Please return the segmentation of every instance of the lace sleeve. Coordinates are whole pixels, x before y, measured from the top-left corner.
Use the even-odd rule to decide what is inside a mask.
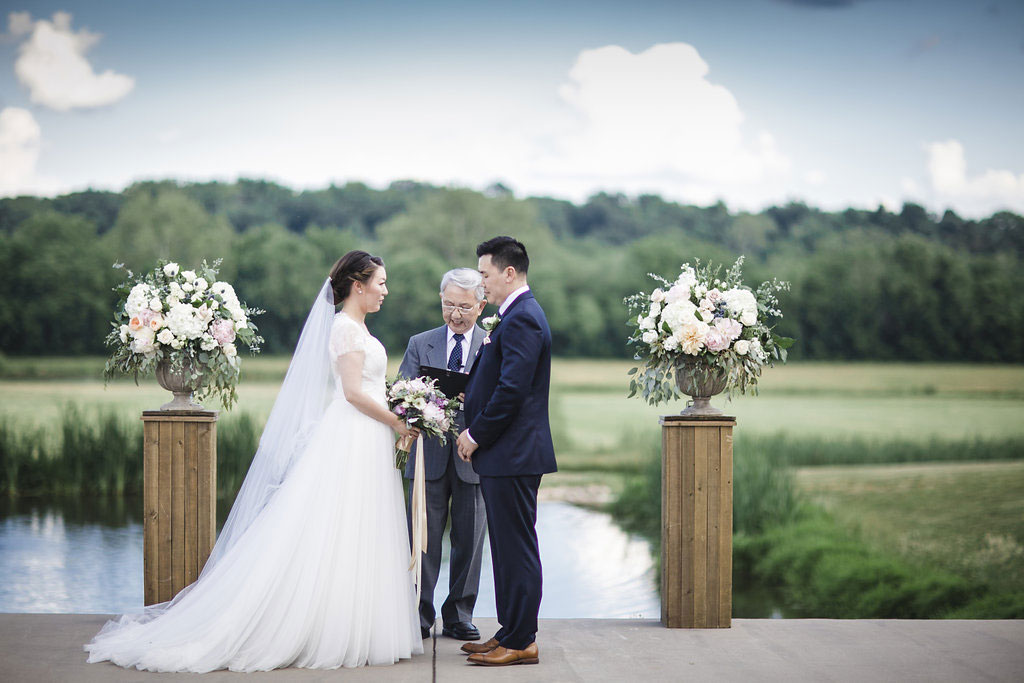
[[[335,319],[331,332],[330,343],[330,350],[332,358],[339,359],[342,355],[352,352],[364,352],[366,347],[366,334],[357,323],[343,314],[338,314]]]

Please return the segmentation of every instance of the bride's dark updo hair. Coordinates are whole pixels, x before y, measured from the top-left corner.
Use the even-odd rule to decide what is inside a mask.
[[[341,257],[332,268],[330,273],[335,303],[340,304],[350,295],[353,283],[357,281],[366,284],[378,268],[385,265],[381,258],[360,250],[353,250]]]

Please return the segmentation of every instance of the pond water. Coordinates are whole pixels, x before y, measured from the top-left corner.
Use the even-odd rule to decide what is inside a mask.
[[[143,601],[141,499],[0,499],[0,612],[33,613],[119,613],[139,608]],[[538,528],[545,583],[540,618],[660,618],[660,604],[649,542],[622,530],[608,514],[558,502],[541,502],[538,511]],[[758,592],[739,591],[734,594],[735,616],[781,616]],[[486,545],[476,615],[482,617],[496,616],[489,550]],[[447,593],[447,535],[443,547],[444,562],[435,595],[438,610]],[[220,510],[218,518],[223,519],[227,510]]]
[[[117,613],[142,606],[143,592],[141,501],[137,499],[53,499],[45,500],[19,499],[0,502],[0,612]],[[541,618],[611,617],[659,618],[660,608],[649,545],[644,539],[624,533],[608,515],[557,502],[540,503],[538,525],[545,581]],[[489,551],[486,547],[476,614],[483,617],[496,615]],[[446,594],[448,549],[446,536],[443,551],[445,563],[436,593],[438,609]]]

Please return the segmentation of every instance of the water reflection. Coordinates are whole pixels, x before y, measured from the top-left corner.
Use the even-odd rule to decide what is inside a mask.
[[[105,500],[84,499],[35,501],[36,500],[3,500],[0,509],[0,612],[110,613],[141,605],[143,593],[141,501],[131,499]]]
[[[0,501],[0,612],[118,613],[137,608],[143,603],[141,499],[62,499],[36,500],[18,499]],[[659,618],[660,610],[649,543],[623,532],[608,515],[559,502],[541,502],[538,513],[538,528],[545,579],[541,618],[611,617]],[[493,583],[489,553],[486,547],[476,615],[495,616]],[[444,562],[435,595],[439,607],[447,592],[448,538],[443,546]]]

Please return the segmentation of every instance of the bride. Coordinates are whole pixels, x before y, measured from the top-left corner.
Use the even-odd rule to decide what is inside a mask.
[[[378,311],[387,293],[384,261],[363,251],[351,251],[335,264],[306,321],[285,379],[261,437],[259,447],[220,536],[199,578],[172,600],[107,623],[86,647],[89,662],[110,661],[121,666],[161,672],[260,671],[286,667],[323,669],[390,664],[423,652],[412,576],[408,570],[410,549],[400,475],[393,465],[394,435],[415,436],[387,407],[385,393],[386,351],[364,326],[365,315]],[[342,310],[335,314],[335,302],[342,302]]]

